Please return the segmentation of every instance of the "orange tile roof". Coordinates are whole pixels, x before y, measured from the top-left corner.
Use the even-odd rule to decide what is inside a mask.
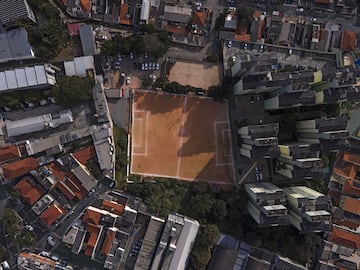
[[[166,25],[168,26],[164,26],[163,29],[171,33],[174,33],[185,34],[187,31],[185,27],[180,26]]]
[[[342,36],[341,44],[340,49],[344,51],[352,51],[355,49],[357,36],[356,32],[348,30],[344,30]]]
[[[74,152],[73,155],[81,164],[86,165],[87,161],[95,157],[96,155],[95,149],[94,146],[90,146],[88,147],[78,151]]]
[[[73,183],[73,184],[77,186],[77,188],[74,192],[76,196],[79,200],[83,199],[87,194],[88,192],[83,186],[80,180],[77,178],[72,174],[67,178]]]
[[[85,255],[88,256],[92,256],[93,251],[95,248],[98,237],[99,236],[100,228],[99,226],[89,223],[88,222],[86,229],[90,234],[90,236],[87,243],[86,242]]]
[[[250,40],[250,35],[248,34],[235,34],[235,40],[241,41],[245,41],[249,42]]]
[[[54,163],[56,162],[52,162],[47,165],[46,166],[57,179],[60,180],[64,179],[65,175],[65,172],[61,170],[61,169],[58,164]]]
[[[343,192],[346,194],[354,196],[360,198],[360,181],[355,180],[351,179],[349,179],[345,181],[343,188]],[[353,185],[356,184],[358,185]]]
[[[335,227],[333,227],[333,231],[329,234],[328,241],[332,242],[341,246],[342,246],[354,249],[358,249],[360,246],[360,235],[355,234],[345,230]]]
[[[353,163],[357,165],[360,165],[360,155],[356,154],[346,153],[346,151],[343,155],[343,160],[346,161]]]
[[[102,203],[102,208],[106,210],[115,214],[120,215],[123,213],[124,209],[124,205],[120,204],[119,204],[116,202],[107,200],[103,200]]]
[[[61,181],[58,181],[56,184],[56,188],[58,188],[63,194],[66,197],[70,200],[73,200],[75,198],[75,194],[74,193],[66,184]]]
[[[36,169],[39,165],[38,161],[36,159],[32,158],[26,158],[21,160],[6,164],[2,166],[3,171],[4,173],[4,177],[8,180],[12,180],[25,174],[32,170]]]
[[[21,252],[18,256],[24,258],[33,260],[41,262],[43,264],[45,264],[54,268],[57,262],[48,258],[42,256],[37,254],[25,252]]]
[[[248,25],[246,24],[238,24],[235,35],[235,40],[242,41],[250,41],[250,34],[247,33],[248,27]]]
[[[14,189],[18,191],[25,201],[30,205],[32,205],[42,197],[45,193],[45,191],[39,186],[33,186],[30,182],[28,178],[26,178],[22,180],[14,186]]]
[[[80,0],[80,4],[81,8],[87,12],[90,12],[91,10],[91,0]]]
[[[106,237],[102,247],[101,253],[106,256],[109,253],[111,246],[116,234],[116,231],[109,228],[108,229],[106,235]]]
[[[119,23],[121,24],[130,25],[132,24],[130,18],[128,18],[129,8],[128,4],[122,4],[121,3],[120,8]]]
[[[59,205],[55,203],[54,203],[44,211],[40,216],[41,219],[49,226],[55,222],[58,218],[66,213],[65,209],[64,209]]]
[[[97,225],[99,224],[100,216],[101,218],[101,213],[91,208],[87,208],[85,212],[83,217],[83,221],[89,224],[93,224]]]
[[[339,207],[343,209],[343,210],[353,214],[360,215],[360,200],[352,198],[347,196],[343,196],[340,202]]]
[[[20,152],[17,146],[13,145],[3,148],[0,148],[0,162],[2,162],[17,158],[21,156]]]
[[[332,172],[338,175],[346,177],[350,177],[350,173],[352,168],[354,164],[347,162],[341,161],[341,160],[336,162]]]
[[[79,34],[79,31],[80,23],[69,23],[67,24],[68,28],[68,31],[70,36],[74,36]]]
[[[349,228],[353,230],[356,230],[360,225],[360,224],[349,220],[342,220],[338,222],[336,222],[336,224],[344,226]]]
[[[201,26],[206,26],[206,13],[204,12],[195,12],[193,15],[193,24],[195,24]]]

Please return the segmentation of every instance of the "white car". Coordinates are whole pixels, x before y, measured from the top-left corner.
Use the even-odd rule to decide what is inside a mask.
[[[156,70],[159,70],[160,65],[158,64],[160,63],[156,63]]]
[[[127,77],[126,80],[126,84],[129,85],[130,83],[130,77]]]
[[[231,39],[230,41],[228,41],[227,47],[230,48],[231,48],[232,44],[232,43]]]

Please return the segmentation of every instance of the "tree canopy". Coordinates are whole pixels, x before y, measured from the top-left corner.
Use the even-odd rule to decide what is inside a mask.
[[[68,107],[72,107],[80,103],[86,102],[91,99],[92,95],[92,89],[94,85],[93,78],[89,77],[81,78],[83,77],[74,76],[68,77],[70,76],[62,76],[57,79],[57,84],[53,87],[52,91],[58,104]]]

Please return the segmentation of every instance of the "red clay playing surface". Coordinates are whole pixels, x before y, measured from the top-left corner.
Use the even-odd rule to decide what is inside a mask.
[[[131,166],[131,173],[149,176],[156,176],[189,180],[203,180],[211,183],[233,185],[233,173],[230,128],[228,117],[227,102],[216,102],[210,98],[169,94],[138,90],[133,93],[132,115]]]

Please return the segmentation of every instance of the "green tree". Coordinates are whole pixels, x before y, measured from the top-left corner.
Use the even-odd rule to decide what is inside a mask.
[[[94,80],[90,77],[86,77],[84,78],[76,76],[70,76],[72,77],[63,76],[58,78],[55,86],[53,87],[52,92],[56,99],[58,103],[64,106],[72,107],[80,103],[86,102],[91,99],[92,95],[92,89],[94,85]]]
[[[240,23],[247,23],[247,24],[251,22],[253,17],[254,9],[251,7],[247,5],[242,4],[237,7],[237,11],[236,11],[238,19]]]
[[[7,251],[7,250],[4,246],[0,246],[0,261],[2,261],[6,260],[8,256]]]

